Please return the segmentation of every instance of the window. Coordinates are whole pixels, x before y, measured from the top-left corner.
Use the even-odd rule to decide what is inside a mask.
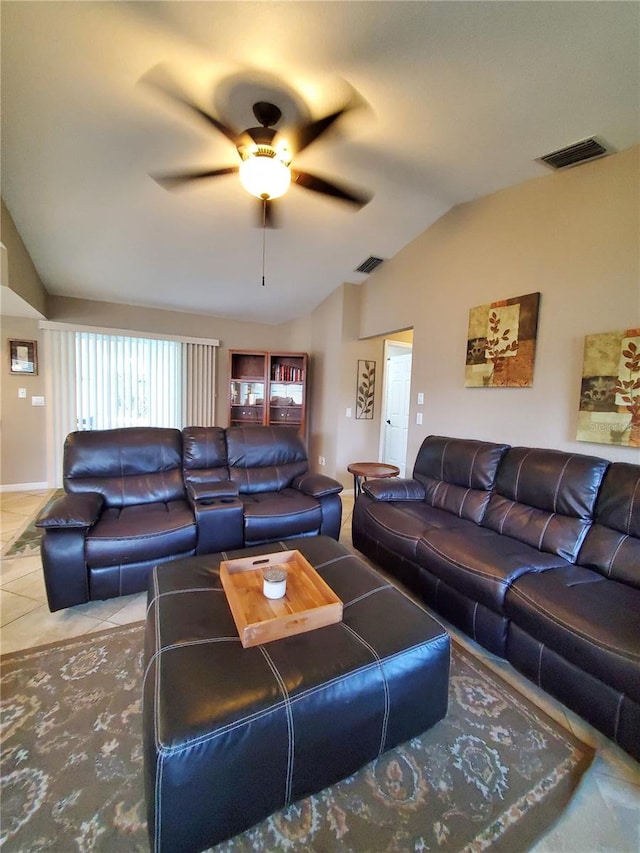
[[[61,486],[63,442],[70,431],[140,426],[181,428],[186,425],[201,426],[213,425],[215,417],[215,354],[218,341],[172,337],[161,338],[117,330],[84,329],[45,321],[41,325],[44,341],[44,369],[47,398],[47,437],[48,481],[51,486]]]
[[[77,429],[102,429],[137,426],[182,427],[182,345],[179,341],[149,339],[83,332],[75,332],[75,377]]]

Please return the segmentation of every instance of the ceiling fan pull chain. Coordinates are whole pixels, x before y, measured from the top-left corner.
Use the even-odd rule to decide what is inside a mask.
[[[263,207],[262,238],[262,286],[265,287],[265,250],[266,228],[266,221],[267,199],[263,197]]]

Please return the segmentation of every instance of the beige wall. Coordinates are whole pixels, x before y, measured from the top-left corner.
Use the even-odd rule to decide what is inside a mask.
[[[311,379],[312,411],[309,456],[312,468],[336,478],[348,489],[353,489],[353,479],[346,469],[350,462],[378,460],[379,454],[384,335],[359,340],[361,287],[346,283],[332,293],[311,315],[311,335],[309,347],[315,370]],[[374,415],[372,419],[356,419],[357,362],[362,359],[376,361],[377,373]],[[397,340],[412,341],[411,330],[385,336]],[[325,467],[319,467],[318,456],[325,456]],[[347,409],[351,409],[351,417],[347,417]]]
[[[575,441],[584,335],[640,326],[640,146],[557,174],[552,174],[454,208],[372,275],[362,289],[360,336],[378,335],[390,329],[414,326],[412,392],[408,460],[414,459],[423,436],[434,433],[564,449],[621,460],[640,463],[640,450]],[[542,292],[533,388],[522,389],[464,388],[465,347],[469,310],[474,306],[535,291]],[[421,390],[425,395],[423,426],[416,426],[415,394]]]
[[[0,401],[2,417],[0,440],[0,485],[43,484],[46,480],[45,408],[32,406],[32,396],[44,396],[44,381],[41,366],[37,375],[14,375],[9,372],[9,339],[35,340],[41,357],[40,334],[37,320],[3,314],[0,320],[0,335],[2,342],[0,377]],[[6,282],[3,275],[3,302],[6,288],[21,298],[7,302],[18,304],[26,303],[25,307],[35,309],[29,314],[45,314],[47,307],[47,294],[4,201],[0,203],[0,238],[6,251]],[[26,388],[27,398],[18,398],[18,388]]]
[[[8,282],[2,282],[45,317],[47,313],[47,293],[29,254],[16,228],[12,218],[3,200],[0,201],[0,238],[7,251],[7,262]]]
[[[40,345],[39,320],[17,317],[3,316],[1,325],[2,357],[0,391],[1,411],[0,454],[0,482],[2,486],[41,487],[46,481],[46,454],[45,407],[33,407],[31,397],[45,395],[41,360],[38,375],[14,375],[9,373],[9,339],[35,340]],[[18,388],[26,388],[27,398],[18,398]],[[40,356],[42,348],[38,346]]]

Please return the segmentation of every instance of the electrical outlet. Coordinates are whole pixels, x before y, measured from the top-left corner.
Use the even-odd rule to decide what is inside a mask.
[[[422,392],[418,392],[417,395],[417,404],[419,405],[423,405],[424,403],[424,393]]]
[[[319,456],[318,458],[318,462],[320,466],[325,466],[326,462],[326,460],[324,456]]]
[[[423,421],[423,414],[419,411],[416,415],[416,424],[418,425],[422,425]]]
[[[350,408],[346,408],[346,416],[347,418],[351,418],[352,416],[352,408],[348,407]]]

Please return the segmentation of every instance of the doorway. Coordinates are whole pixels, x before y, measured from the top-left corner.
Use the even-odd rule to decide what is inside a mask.
[[[411,391],[412,343],[396,341],[384,339],[383,409],[381,419],[380,456],[382,462],[397,466],[400,470],[400,477],[406,477],[406,459]]]

